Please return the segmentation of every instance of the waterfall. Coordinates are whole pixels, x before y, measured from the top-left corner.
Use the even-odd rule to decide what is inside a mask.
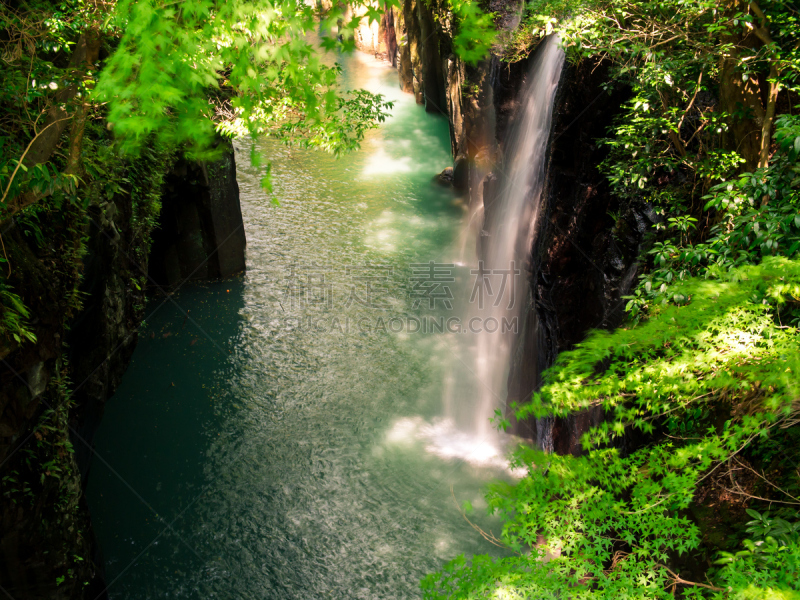
[[[535,240],[537,219],[545,182],[546,156],[551,129],[555,97],[564,61],[564,54],[557,36],[552,34],[540,45],[531,67],[505,144],[503,164],[495,169],[498,190],[494,193],[484,190],[482,227],[478,235],[478,261],[473,267],[466,322],[481,325],[481,331],[470,335],[456,348],[458,374],[449,378],[450,399],[446,403],[454,413],[450,415],[462,428],[467,428],[481,436],[491,434],[490,418],[495,410],[504,406],[507,392],[506,388],[512,350],[524,316],[526,293],[529,285],[530,255]]]

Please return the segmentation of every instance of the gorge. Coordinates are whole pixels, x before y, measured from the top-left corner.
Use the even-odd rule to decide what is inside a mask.
[[[452,123],[415,105],[414,98],[401,92],[389,64],[362,54],[344,58],[344,85],[382,93],[395,103],[390,121],[365,140],[359,153],[340,159],[262,141],[257,150],[270,159],[279,206],[264,206],[258,167],[249,162],[246,144],[236,146],[237,175],[248,242],[245,275],[200,287],[180,287],[165,307],[160,299],[147,309],[147,327],[121,386],[107,407],[98,435],[87,496],[111,597],[250,595],[272,598],[338,597],[401,598],[417,596],[417,582],[441,560],[463,552],[497,554],[464,521],[452,500],[482,506],[481,485],[494,478],[514,480],[503,457],[508,440],[493,431],[489,419],[504,403],[513,344],[528,344],[517,329],[507,332],[414,329],[414,319],[433,324],[439,316],[460,318],[461,325],[538,319],[527,298],[539,203],[544,185],[554,101],[563,66],[563,54],[554,36],[533,56],[505,147],[513,163],[491,175],[469,159],[469,180],[482,176],[482,195],[471,189],[461,193],[431,181],[451,161],[446,134]],[[485,307],[474,297],[479,259],[487,276]],[[495,519],[469,518],[486,531],[498,526]],[[510,266],[513,272],[505,285],[496,274]],[[496,199],[488,200],[486,191],[496,179]],[[526,373],[535,367],[529,360],[517,366]],[[148,448],[132,455],[129,448]]]
[[[14,31],[47,20],[14,21],[9,15],[49,15],[53,7],[4,6],[3,60],[14,69],[4,95],[0,214],[2,319],[0,323],[0,590],[11,598],[396,598],[685,597],[741,600],[791,598],[800,580],[797,459],[800,207],[796,190],[800,155],[795,17],[784,5],[627,2],[621,18],[613,2],[488,2],[425,0],[360,4],[188,3],[175,13],[170,4],[145,0],[78,9],[69,43],[48,42],[31,50]]]
[[[159,222],[148,261],[150,284],[165,287],[142,311],[111,305],[118,261],[112,251],[128,257],[132,251],[115,239],[114,231],[126,235],[125,221],[112,215],[86,270],[90,299],[71,331],[74,380],[89,379],[74,391],[73,434],[76,461],[85,482],[98,553],[94,555],[110,597],[185,596],[273,589],[269,597],[342,596],[348,588],[364,589],[365,598],[415,596],[418,579],[454,552],[488,552],[452,507],[450,487],[479,507],[481,483],[504,474],[503,443],[487,421],[505,394],[512,343],[531,344],[518,335],[470,334],[465,347],[457,349],[439,333],[428,336],[372,332],[376,318],[424,317],[430,298],[424,296],[421,313],[406,304],[408,277],[431,260],[453,280],[455,311],[469,312],[478,256],[493,269],[515,260],[520,266],[508,285],[523,321],[537,318],[527,294],[535,213],[551,128],[549,112],[537,116],[539,102],[551,107],[562,67],[557,53],[542,75],[534,64],[519,95],[523,114],[508,156],[518,157],[499,195],[494,238],[515,240],[518,235],[502,228],[520,228],[519,239],[502,250],[478,250],[486,238],[482,195],[498,178],[471,156],[451,156],[453,138],[470,150],[469,140],[495,125],[482,122],[480,131],[454,130],[461,115],[442,117],[414,106],[415,97],[401,92],[387,63],[361,55],[345,58],[344,85],[385,94],[396,103],[391,121],[353,158],[333,159],[316,152],[262,145],[258,150],[271,160],[281,206],[263,208],[257,167],[250,166],[245,144],[231,153],[217,167],[176,163],[165,180]],[[234,525],[241,520],[260,524],[258,538],[227,549],[228,558],[203,556],[217,544],[200,533],[208,529],[240,541],[250,537]],[[456,157],[454,191],[430,181]],[[382,298],[343,309],[349,294],[370,294],[370,276]],[[384,516],[402,511],[415,526],[386,535],[393,526]],[[349,496],[376,477],[378,482],[364,489],[392,490],[392,495]],[[356,559],[365,529],[383,534],[365,547],[362,562]],[[355,334],[341,328],[366,316],[369,328]],[[229,278],[243,267],[244,231],[248,238],[246,275]],[[467,362],[453,372],[451,352],[463,353]],[[412,559],[393,558],[415,544],[419,549]],[[288,378],[299,367],[305,381],[300,388]],[[383,575],[380,582],[361,578],[376,567]],[[331,568],[351,575],[331,580],[323,575]],[[341,506],[328,523],[322,506]],[[325,426],[316,416],[321,406],[330,406]],[[194,281],[221,276],[223,281],[198,287]],[[271,556],[262,568],[245,557]],[[400,370],[390,365],[404,354],[408,365]],[[322,348],[338,348],[329,360],[318,354]],[[421,547],[415,536],[424,531],[431,541]],[[374,384],[385,378],[393,384],[382,392]],[[242,194],[244,221],[240,220],[237,182]],[[528,358],[517,367],[528,373],[534,366]],[[456,389],[442,389],[448,378],[459,382]],[[528,188],[529,167],[539,182]],[[265,414],[280,426],[264,428]],[[361,368],[351,360],[374,357]],[[401,55],[397,70],[411,70]],[[241,468],[264,460],[264,469]],[[327,540],[322,554],[314,538]],[[438,82],[456,91],[459,82]],[[464,169],[472,186],[460,184]],[[489,310],[499,298],[486,296]],[[360,523],[355,530],[338,521]]]

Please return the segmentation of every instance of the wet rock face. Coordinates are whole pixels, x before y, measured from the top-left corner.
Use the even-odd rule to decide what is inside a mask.
[[[441,18],[445,14],[438,0],[429,1],[421,0],[403,0],[401,7],[390,9],[381,22],[389,60],[397,69],[400,77],[400,85],[403,91],[413,94],[418,104],[423,104],[428,112],[447,114],[446,78],[444,74],[445,65],[442,59],[450,54],[451,40],[446,19]]]
[[[440,0],[403,0],[402,7],[394,9],[392,19],[398,47],[395,64],[399,74],[401,87],[404,91],[414,94],[418,104],[423,104],[428,112],[441,113],[448,117],[451,147],[456,173],[456,188],[464,192],[470,191],[471,198],[496,155],[495,118],[492,80],[499,65],[497,57],[490,57],[473,65],[466,64],[455,54],[453,46],[453,22],[447,3]]]
[[[433,177],[432,181],[435,183],[445,187],[449,187],[453,185],[454,176],[453,174],[454,172],[453,167],[447,167],[441,172]]]
[[[446,114],[447,110],[446,85],[443,68],[442,57],[450,54],[450,36],[446,22],[441,19],[443,12],[436,1],[430,2],[423,0],[417,0],[416,5],[420,30],[420,39],[419,43],[422,74],[422,85],[424,93],[424,104],[427,112]]]
[[[419,51],[420,30],[417,15],[416,4],[415,0],[404,0],[402,7],[392,8],[393,33],[397,43],[396,58],[393,63],[398,70],[400,81],[400,86],[403,91],[414,95],[417,103],[423,103],[424,99],[422,95],[421,78],[421,65]]]
[[[380,26],[383,35],[383,39],[387,56],[393,67],[397,68],[398,64],[398,44],[395,26],[395,22],[394,9],[390,9],[384,13]]]
[[[541,384],[539,373],[553,364],[558,354],[574,347],[593,328],[611,329],[619,325],[624,315],[624,298],[635,280],[641,243],[654,215],[642,202],[623,202],[613,194],[598,167],[606,156],[606,151],[596,140],[605,136],[627,95],[627,90],[605,91],[606,68],[584,60],[579,66],[566,66],[556,101],[556,114],[550,145],[547,185],[544,195],[532,265],[530,295],[537,322],[520,340],[509,377],[509,400],[524,400]],[[593,410],[565,419],[557,419],[544,423],[518,424],[518,431],[544,448],[555,452],[580,454],[580,436],[603,418],[602,411]]]
[[[116,209],[109,211],[96,206],[90,209],[88,244],[81,287],[84,298],[82,310],[72,322],[68,336],[73,399],[75,406],[71,413],[70,423],[73,429],[73,445],[83,484],[87,481],[91,456],[91,445],[107,399],[111,397],[121,381],[136,345],[138,328],[144,315],[147,262],[148,232],[139,232],[132,222],[132,208],[130,198],[119,196],[112,202]],[[113,221],[103,217],[114,212]]]
[[[537,251],[540,261],[535,287],[542,306],[553,305],[558,322],[557,332],[550,342],[554,354],[548,357],[548,364],[552,363],[555,353],[570,349],[592,328],[614,328],[623,316],[624,303],[621,298],[630,282],[626,276],[636,260],[643,230],[633,213],[615,215],[625,208],[611,192],[605,177],[598,168],[608,152],[596,140],[605,136],[626,95],[625,90],[610,94],[600,86],[605,80],[605,69],[586,61],[579,66],[566,68],[557,100],[558,110],[552,136],[548,183]]]
[[[175,286],[186,280],[197,280],[227,277],[245,269],[244,253],[246,242],[241,213],[238,185],[236,179],[234,154],[231,148],[219,161],[208,164],[191,163],[182,159],[168,177],[163,198],[159,229],[154,233],[150,261],[150,276],[158,285]]]
[[[536,51],[532,51],[527,59],[514,63],[505,63],[498,59],[491,78],[496,118],[496,135],[499,144],[507,138],[509,126],[519,106],[519,95],[531,66]]]

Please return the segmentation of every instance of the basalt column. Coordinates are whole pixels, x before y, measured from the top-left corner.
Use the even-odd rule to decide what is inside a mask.
[[[244,270],[244,252],[246,241],[242,220],[233,148],[228,147],[221,158],[211,164],[180,160],[167,179],[162,204],[160,227],[154,234],[150,263],[150,274],[155,281],[163,285],[176,285],[187,279],[204,279],[226,277]]]

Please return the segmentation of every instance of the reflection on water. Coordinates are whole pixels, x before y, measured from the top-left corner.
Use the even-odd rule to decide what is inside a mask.
[[[458,431],[442,417],[443,380],[450,353],[449,333],[394,332],[375,323],[427,314],[429,306],[414,307],[409,295],[411,264],[452,263],[454,286],[467,279],[465,268],[454,265],[462,211],[451,191],[430,184],[432,176],[450,164],[447,124],[398,92],[395,72],[370,57],[359,55],[345,60],[347,84],[381,92],[396,101],[393,117],[367,137],[363,150],[341,159],[266,142],[259,149],[273,163],[274,187],[282,206],[273,207],[258,185],[260,174],[249,164],[247,146],[236,154],[247,238],[247,273],[232,280],[185,287],[160,307],[156,301],[123,384],[109,404],[96,441],[99,458],[93,462],[88,496],[113,598],[275,598],[418,598],[420,577],[461,553],[498,552],[465,522],[450,496],[483,507],[480,488],[490,478],[508,476],[501,448]],[[367,331],[309,325],[315,320],[371,324]],[[477,515],[473,519],[486,530],[499,528],[495,520]]]

